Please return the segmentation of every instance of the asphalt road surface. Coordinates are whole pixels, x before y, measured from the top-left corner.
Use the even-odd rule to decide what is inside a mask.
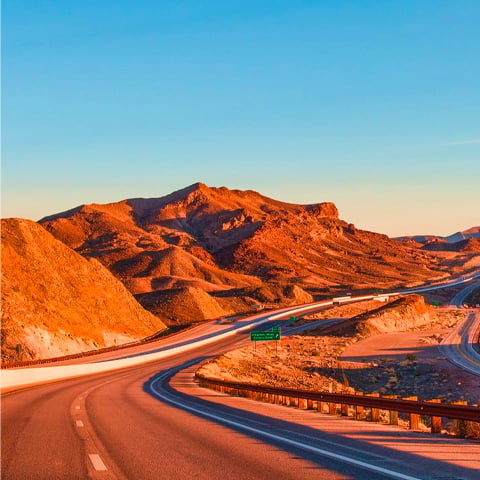
[[[477,473],[465,468],[370,444],[306,427],[289,420],[290,410],[285,408],[285,420],[274,419],[267,415],[252,414],[239,409],[210,403],[174,390],[168,384],[169,379],[181,366],[236,348],[246,342],[244,333],[218,343],[163,360],[122,370],[35,387],[6,395],[2,400],[2,478],[9,479],[192,479],[261,479],[375,479],[396,478],[406,480],[421,478],[478,478]],[[426,435],[422,441],[434,448],[440,437]]]
[[[480,312],[476,309],[471,309],[467,314],[466,318],[462,321],[448,334],[439,347],[442,352],[451,362],[467,371],[476,375],[480,376],[480,351],[474,346],[480,327]],[[450,302],[452,305],[461,306],[468,295],[474,290],[480,287],[480,282],[475,282],[459,292]]]
[[[239,333],[232,336],[174,356],[114,371],[10,391],[2,397],[2,479],[155,479],[332,479],[479,479],[478,469],[468,464],[458,465],[454,462],[431,459],[414,451],[420,444],[433,451],[443,442],[441,436],[421,435],[406,450],[400,451],[393,446],[375,445],[359,437],[353,439],[341,433],[329,433],[329,426],[336,418],[317,414],[317,418],[324,418],[321,430],[297,422],[291,409],[285,408],[275,417],[270,409],[257,412],[208,401],[208,393],[201,398],[181,392],[182,385],[177,382],[175,390],[169,384],[169,379],[181,368],[241,346],[248,342],[248,333]],[[351,430],[362,430],[362,422],[352,422]],[[124,350],[111,355],[126,356],[133,354]],[[87,360],[98,362],[113,357],[104,357]],[[184,335],[199,336],[197,330]],[[145,350],[164,347],[148,345]],[[179,337],[174,342],[192,340]],[[296,412],[304,417],[307,412]],[[212,391],[212,399],[218,396]],[[136,354],[142,353],[137,346]]]

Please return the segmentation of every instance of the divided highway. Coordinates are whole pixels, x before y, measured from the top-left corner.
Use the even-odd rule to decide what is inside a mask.
[[[329,301],[268,314],[261,314],[240,323],[241,331],[234,325],[204,325],[169,340],[170,351],[162,342],[106,354],[102,357],[89,357],[85,368],[99,373],[35,386],[24,386],[34,382],[36,378],[59,379],[58,372],[42,377],[41,371],[57,368],[67,369],[74,366],[68,362],[64,365],[14,370],[2,370],[2,381],[7,378],[10,383],[1,385],[13,389],[2,397],[2,479],[70,479],[97,478],[140,479],[227,478],[238,479],[275,478],[376,479],[395,478],[409,480],[446,475],[450,478],[478,478],[476,470],[383,446],[375,446],[360,439],[352,440],[339,433],[335,434],[299,425],[292,417],[291,410],[280,406],[286,413],[284,419],[272,418],[267,410],[253,413],[186,395],[169,385],[170,377],[190,364],[239,347],[249,341],[246,330],[259,323],[276,321],[293,314],[301,308],[315,310],[333,303]],[[423,437],[423,442],[437,443],[444,441],[436,437]],[[14,376],[6,377],[6,373],[15,374],[22,380],[15,384]],[[350,429],[366,428],[353,421]],[[198,343],[198,337],[209,342]]]

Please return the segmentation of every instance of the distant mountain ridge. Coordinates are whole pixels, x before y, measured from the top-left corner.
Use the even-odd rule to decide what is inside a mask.
[[[478,242],[475,240],[480,239],[480,226],[476,227],[472,227],[466,230],[457,232],[448,236],[425,235],[396,237],[394,240],[404,243],[415,243],[419,247],[425,250],[436,251],[478,251]]]
[[[307,291],[341,287],[389,287],[407,283],[418,283],[427,278],[446,276],[436,256],[396,243],[385,235],[361,230],[339,218],[336,206],[330,202],[302,205],[292,204],[272,199],[250,190],[246,191],[209,187],[202,183],[197,183],[162,197],[147,199],[138,198],[102,205],[85,205],[44,218],[39,222],[56,237],[84,256],[98,258],[148,309],[157,314],[165,314],[174,321],[193,321],[201,318],[180,319],[167,311],[168,307],[189,297],[194,304],[194,292],[205,291],[212,300],[210,312],[232,313],[277,296],[279,301],[296,302],[303,294],[297,290],[294,297],[284,288],[291,283]]]
[[[394,240],[399,241],[412,240],[417,243],[425,244],[434,241],[444,241],[448,243],[454,243],[471,238],[480,238],[480,226],[472,227],[466,230],[457,232],[452,234],[448,236],[428,235],[402,236],[398,237],[394,237]]]

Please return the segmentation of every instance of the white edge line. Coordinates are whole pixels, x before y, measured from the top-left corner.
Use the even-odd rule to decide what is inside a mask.
[[[283,436],[275,435],[266,431],[254,428],[247,425],[230,420],[201,410],[191,406],[164,396],[159,391],[155,389],[154,384],[167,376],[164,375],[151,382],[150,386],[151,390],[155,393],[158,398],[166,400],[184,408],[185,409],[210,418],[214,420],[258,434],[274,440],[279,440],[292,446],[301,448],[337,460],[383,474],[389,475],[394,478],[402,480],[421,480],[420,478],[407,475],[374,465],[349,457],[344,456],[316,447],[293,440]]]

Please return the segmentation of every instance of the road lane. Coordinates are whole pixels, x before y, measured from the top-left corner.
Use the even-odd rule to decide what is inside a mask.
[[[181,371],[172,378],[170,389],[164,380],[157,388],[166,399],[179,406],[183,403],[199,407],[198,410],[219,416],[225,411],[228,419],[241,423],[249,419],[249,412],[255,414],[253,424],[255,428],[263,424],[269,434],[279,432],[281,437],[288,433],[287,443],[292,440],[307,444],[307,450],[318,447],[334,454],[339,454],[391,470],[397,473],[428,478],[441,474],[454,478],[476,478],[480,467],[480,444],[449,437],[402,430],[397,427],[368,422],[360,422],[342,417],[319,414],[316,412],[259,402],[244,398],[233,397],[200,387],[192,381],[196,365]],[[275,421],[289,422],[287,426],[275,428]],[[202,401],[207,400],[209,405],[202,405]],[[196,398],[200,401],[196,404],[192,397]]]
[[[2,479],[56,479],[87,478],[87,471],[93,463],[90,455],[98,455],[109,472],[119,472],[114,478],[147,479],[170,478],[222,478],[228,472],[229,478],[271,478],[275,476],[286,478],[298,478],[298,468],[302,471],[302,478],[317,478],[320,470],[324,479],[352,478],[334,471],[330,472],[323,467],[301,459],[245,436],[240,436],[228,430],[192,416],[161,403],[143,390],[144,383],[160,370],[174,366],[191,356],[219,354],[224,349],[235,348],[244,338],[227,339],[220,347],[204,346],[201,352],[190,352],[158,362],[137,367],[128,371],[116,372],[80,379],[63,381],[60,391],[57,385],[46,385],[6,396],[3,400],[2,444],[4,448],[2,458]],[[92,442],[98,450],[95,454],[83,446],[75,431],[76,419],[69,416],[73,403],[81,397],[85,400],[85,412],[92,429]],[[21,422],[26,415],[33,417],[36,421]],[[51,422],[56,423],[55,411],[58,417],[58,427],[50,428]],[[45,418],[44,411],[50,411]]]
[[[241,346],[246,340],[246,335],[236,335],[165,359],[130,367],[126,370],[113,371],[25,389],[2,397],[2,478],[23,479],[122,478],[220,478],[231,472],[228,478],[269,478],[275,476],[282,478],[388,478],[380,473],[366,472],[364,468],[305,451],[299,447],[280,445],[265,438],[260,439],[244,432],[240,433],[161,402],[143,388],[156,374],[195,358],[217,355]],[[354,448],[360,451],[372,448],[360,442]],[[411,457],[406,457],[405,465],[412,461]],[[125,355],[125,350],[114,355]]]
[[[450,464],[433,464],[414,456],[356,439],[352,440],[341,434],[328,434],[328,422],[336,422],[336,417],[323,416],[323,432],[299,425],[296,416],[308,413],[285,409],[286,417],[280,421],[264,410],[262,415],[250,415],[244,411],[223,411],[221,406],[202,400],[201,411],[225,415],[237,422],[246,420],[249,426],[263,425],[262,429],[277,437],[271,438],[205,418],[169,401],[160,401],[149,388],[152,381],[163,375],[162,389],[167,389],[168,395],[182,395],[169,387],[165,374],[185,362],[207,358],[239,347],[247,342],[244,335],[237,335],[214,345],[208,345],[171,358],[129,369],[42,386],[4,397],[2,479],[86,478],[86,473],[109,476],[91,478],[148,479],[218,478],[245,479],[269,478],[304,479],[354,479],[417,478],[432,478],[419,473],[426,468],[436,468],[428,471],[458,473]],[[372,463],[387,471],[398,471],[397,477],[368,469],[359,462]],[[93,464],[90,455],[98,455],[107,471],[92,471]],[[328,451],[359,460],[355,464],[321,452]],[[421,442],[428,442],[431,449],[438,448],[439,438],[426,436]],[[83,429],[90,430],[90,443],[86,446],[79,439]],[[46,427],[54,415],[59,417],[58,426],[53,429]],[[37,421],[27,422],[18,430],[24,415],[32,415]],[[468,469],[462,469],[463,478],[474,478]],[[353,422],[351,428],[365,430],[361,423]],[[182,403],[196,400],[183,394]],[[80,418],[85,427],[75,426]],[[381,426],[375,426],[376,435],[380,430]],[[290,444],[281,439],[288,437]],[[209,392],[213,399],[216,392]]]
[[[480,351],[474,347],[474,342],[477,340],[480,329],[480,312],[471,309],[464,320],[459,322],[449,334],[445,338],[439,346],[440,351],[454,364],[471,373],[480,376]],[[480,282],[475,282],[459,292],[455,296],[450,302],[451,305],[462,306],[466,297],[474,290],[480,288]]]

